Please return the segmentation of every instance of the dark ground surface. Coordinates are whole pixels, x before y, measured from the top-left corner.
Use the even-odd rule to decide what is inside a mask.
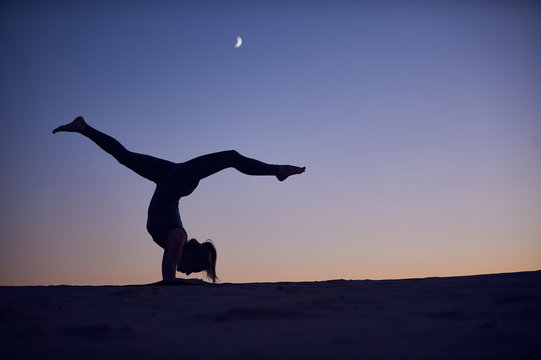
[[[209,286],[61,286],[0,287],[0,335],[3,359],[140,359],[173,357],[177,359],[354,359],[541,359],[541,271],[461,277],[371,281],[336,281],[293,283],[224,284]]]

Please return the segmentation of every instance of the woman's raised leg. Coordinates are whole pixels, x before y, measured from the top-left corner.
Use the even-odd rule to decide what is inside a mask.
[[[300,174],[305,171],[305,167],[300,167],[288,165],[279,165],[269,164],[253,159],[245,157],[234,150],[229,150],[205,155],[192,159],[185,163],[186,169],[190,176],[198,180],[202,179],[227,168],[232,167],[241,172],[248,175],[269,175],[276,176],[278,180],[282,181],[291,175]]]
[[[174,166],[173,162],[153,157],[148,155],[140,154],[129,151],[115,139],[93,128],[84,121],[83,117],[79,116],[70,123],[59,127],[53,130],[53,134],[57,132],[77,132],[89,138],[101,148],[115,158],[118,162],[127,167],[141,176],[156,183],[157,183],[162,176]]]

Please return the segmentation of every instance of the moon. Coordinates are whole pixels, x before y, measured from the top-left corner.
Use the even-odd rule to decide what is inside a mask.
[[[237,41],[234,47],[237,48],[239,48],[242,44],[242,38],[239,36],[237,36]]]

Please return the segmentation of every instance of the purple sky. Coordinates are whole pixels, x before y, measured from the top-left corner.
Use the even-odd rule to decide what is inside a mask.
[[[535,2],[462,1],[444,2],[422,1],[124,1],[3,1],[0,6],[2,155],[1,192],[0,285],[47,284],[107,284],[151,282],[160,279],[161,250],[145,231],[147,207],[154,185],[127,170],[85,138],[76,134],[51,135],[51,129],[82,114],[91,125],[115,137],[131,150],[181,162],[204,153],[232,149],[270,163],[288,163],[307,166],[307,173],[280,183],[271,178],[253,178],[228,170],[202,181],[195,193],[181,201],[180,212],[188,234],[201,240],[212,238],[218,249],[218,275],[226,282],[384,278],[455,275],[541,269],[541,6]],[[239,49],[233,48],[238,35],[245,41]]]

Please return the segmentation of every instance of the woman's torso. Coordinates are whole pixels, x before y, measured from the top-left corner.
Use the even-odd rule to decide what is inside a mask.
[[[200,181],[192,178],[183,170],[183,162],[176,165],[161,178],[157,185],[149,205],[147,223],[147,230],[157,244],[164,248],[166,238],[170,230],[177,228],[183,228],[179,211],[179,201],[181,197],[187,196],[193,192]]]

